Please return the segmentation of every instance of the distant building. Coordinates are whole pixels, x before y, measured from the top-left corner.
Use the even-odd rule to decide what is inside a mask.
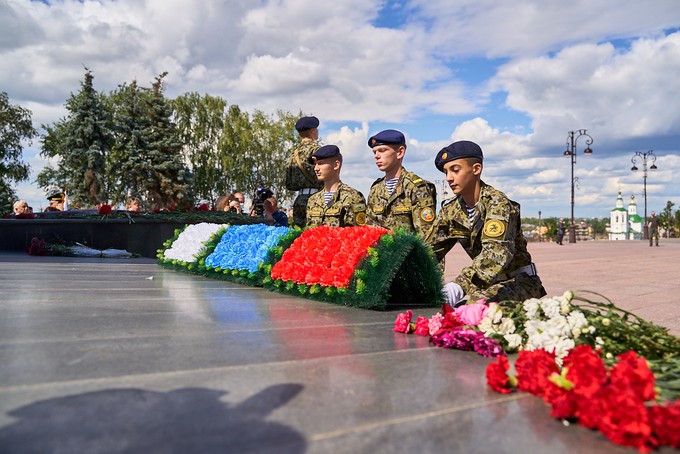
[[[615,209],[610,210],[610,217],[609,240],[630,240],[642,238],[643,220],[637,213],[637,207],[633,194],[627,209],[623,207],[623,199],[619,191]]]

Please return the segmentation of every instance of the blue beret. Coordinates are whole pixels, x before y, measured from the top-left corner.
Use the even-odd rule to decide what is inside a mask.
[[[385,144],[390,145],[397,144],[406,145],[404,134],[396,130],[389,129],[380,132],[369,138],[368,142],[368,146],[372,148],[376,146]]]
[[[310,163],[314,164],[317,160],[330,158],[335,157],[340,155],[340,151],[338,147],[334,145],[324,145],[316,150],[310,157],[308,160]]]
[[[459,141],[453,143],[439,151],[435,159],[435,165],[439,171],[444,172],[444,165],[448,162],[463,158],[477,158],[481,161],[483,161],[483,156],[482,149],[476,143],[469,141]]]
[[[295,127],[297,131],[302,131],[319,127],[319,121],[317,117],[311,116],[306,116],[300,118],[296,123]]]

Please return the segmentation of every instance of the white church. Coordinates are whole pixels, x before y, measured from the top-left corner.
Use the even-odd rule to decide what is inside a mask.
[[[642,238],[643,234],[643,226],[644,220],[637,213],[637,206],[633,195],[627,208],[624,208],[624,203],[620,192],[619,192],[615,208],[611,210],[610,217],[609,240],[637,240]]]

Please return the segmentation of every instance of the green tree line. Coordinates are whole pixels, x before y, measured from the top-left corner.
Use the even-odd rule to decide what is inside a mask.
[[[142,86],[136,81],[122,84],[109,93],[99,93],[94,89],[92,72],[87,68],[79,91],[71,94],[65,104],[67,115],[55,123],[43,126],[41,155],[56,163],[46,167],[37,175],[36,183],[43,188],[58,187],[67,191],[71,205],[83,207],[92,206],[103,200],[116,204],[122,203],[130,196],[140,197],[148,209],[162,209],[177,205],[192,205],[196,200],[205,199],[214,202],[221,195],[236,191],[252,194],[260,181],[284,200],[291,195],[285,189],[285,161],[297,138],[293,127],[298,116],[279,110],[274,117],[257,110],[251,114],[219,97],[188,92],[171,100],[164,95],[164,73],[156,77],[149,87]]]

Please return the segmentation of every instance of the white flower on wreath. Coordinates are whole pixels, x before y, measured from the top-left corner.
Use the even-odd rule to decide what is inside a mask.
[[[203,247],[203,243],[207,241],[219,230],[227,225],[211,223],[200,223],[187,226],[169,248],[165,250],[164,255],[165,259],[178,260],[184,262],[194,262],[197,256],[201,251]]]

